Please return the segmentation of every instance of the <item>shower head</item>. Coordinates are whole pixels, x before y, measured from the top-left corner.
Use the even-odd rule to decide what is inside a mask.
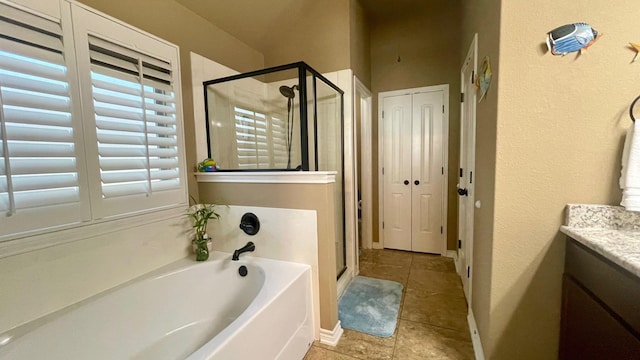
[[[287,98],[292,99],[295,97],[294,89],[297,90],[298,88],[297,84],[290,87],[289,87],[285,85],[281,86],[280,86],[279,90],[281,94]]]

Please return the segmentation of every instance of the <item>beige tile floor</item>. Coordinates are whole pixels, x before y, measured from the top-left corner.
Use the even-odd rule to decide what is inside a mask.
[[[432,255],[390,250],[363,250],[360,259],[360,275],[370,277],[397,281],[403,285],[403,293],[398,324],[393,335],[387,338],[382,338],[346,329],[338,345],[333,347],[315,342],[303,360],[352,360],[356,359],[373,360],[474,359],[473,350],[467,324],[467,307],[459,277],[455,272],[453,259]]]

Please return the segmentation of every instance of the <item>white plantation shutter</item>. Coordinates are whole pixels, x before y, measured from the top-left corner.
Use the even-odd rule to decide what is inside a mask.
[[[0,236],[81,221],[90,219],[81,198],[83,179],[78,173],[79,163],[75,124],[79,122],[75,118],[70,87],[70,70],[67,65],[62,24],[0,3],[0,218],[3,224],[0,228]]]
[[[244,109],[236,106],[234,107],[235,115],[236,139],[237,148],[238,164],[241,169],[270,168],[269,153],[269,146],[267,136],[267,123],[266,116],[263,114]]]
[[[274,168],[286,168],[288,159],[287,154],[287,133],[286,120],[274,117],[271,117],[270,137],[271,139],[273,155],[274,164],[273,165]]]
[[[175,75],[170,63],[89,35],[89,47],[92,91],[100,176],[100,200],[106,207],[99,210],[99,217],[113,215],[179,203],[182,197],[172,195],[184,193],[184,185],[181,179],[177,127],[175,88]],[[136,203],[132,196],[138,196],[149,200]],[[110,208],[110,199],[121,204]]]
[[[235,117],[235,122],[236,148],[239,168],[244,169],[261,169],[286,168],[287,164],[286,127],[286,120],[281,119],[236,106],[234,107]]]

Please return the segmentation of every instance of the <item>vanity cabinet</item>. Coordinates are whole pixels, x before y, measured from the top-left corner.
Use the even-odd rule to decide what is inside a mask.
[[[568,237],[566,252],[562,297],[562,314],[559,356],[561,360],[611,359],[620,360],[631,359],[636,360],[640,359],[640,278],[574,240]]]

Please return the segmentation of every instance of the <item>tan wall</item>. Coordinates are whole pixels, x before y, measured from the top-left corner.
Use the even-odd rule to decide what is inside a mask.
[[[180,54],[182,82],[182,96],[184,115],[186,151],[186,159],[188,165],[197,163],[195,146],[188,146],[195,143],[195,130],[193,110],[193,99],[190,63],[190,52],[194,52],[242,72],[258,69],[264,67],[264,59],[263,55],[176,2],[172,0],[148,0],[126,1],[102,0],[79,0],[87,5],[177,45],[180,47]],[[191,195],[197,198],[197,186],[191,175],[188,184]],[[190,175],[194,170],[192,166],[187,166]]]
[[[490,345],[490,310],[492,275],[493,233],[495,184],[496,150],[496,128],[498,105],[498,80],[500,76],[499,48],[500,34],[500,1],[486,0],[465,1],[463,9],[463,28],[462,47],[460,63],[464,60],[471,44],[474,34],[478,32],[478,67],[485,56],[490,56],[493,75],[493,83],[483,102],[477,104],[476,113],[477,128],[476,133],[476,169],[475,199],[481,202],[481,208],[474,211],[474,239],[472,277],[472,297],[471,306],[478,328],[480,337],[486,351]],[[486,359],[493,359],[487,355]]]
[[[572,202],[613,204],[619,201],[620,192],[617,188],[623,129],[630,125],[625,109],[637,93],[637,82],[630,76],[633,53],[626,48],[628,29],[633,28],[638,4],[629,0],[612,8],[609,4],[587,1],[569,8],[548,0],[533,4],[525,1],[506,2],[502,5],[487,0],[465,5],[463,46],[467,47],[474,31],[479,33],[479,58],[490,55],[495,79],[486,102],[478,104],[478,133],[476,198],[482,201],[482,208],[476,211],[472,306],[487,359],[549,359],[557,357],[564,244],[564,236],[557,234],[565,204]],[[545,32],[566,23],[568,18],[586,20],[606,35],[584,56],[577,58],[575,54],[559,58],[543,53]]]
[[[560,316],[561,286],[565,237],[558,233],[565,204],[570,202],[612,204],[619,203],[621,193],[618,187],[623,131],[632,124],[626,113],[629,104],[639,93],[637,64],[630,64],[635,53],[628,48],[628,41],[640,41],[635,32],[640,5],[637,1],[623,0],[612,3],[596,1],[578,1],[571,6],[551,0],[532,1],[503,1],[502,8],[500,44],[500,65],[494,226],[490,337],[485,349],[492,359],[549,359],[557,357]],[[543,53],[541,44],[547,31],[575,20],[588,22],[605,35],[583,56],[576,58],[576,54],[558,57]]]
[[[350,67],[349,20],[349,0],[327,0],[325,1],[311,1],[304,4],[303,16],[299,17],[290,29],[273,34],[279,41],[273,41],[273,45],[264,51],[265,67],[269,67],[301,61],[308,63],[314,69],[322,73],[346,69]]]
[[[336,232],[334,192],[335,184],[254,184],[230,183],[199,183],[200,201],[206,203],[282,208],[303,209],[315,210],[317,214],[318,240],[318,257],[320,301],[320,327],[327,330],[333,330],[338,320],[337,303],[337,281],[335,243]]]
[[[349,35],[350,41],[350,49],[351,65],[350,67],[358,78],[368,89],[371,85],[370,28],[369,22],[365,15],[364,9],[360,0],[350,0],[350,31]]]
[[[449,139],[448,230],[448,249],[456,248],[457,218],[457,197],[455,189],[459,159],[459,121],[460,105],[459,100],[461,63],[460,59],[461,23],[461,1],[449,1],[445,2],[433,2],[429,8],[409,16],[389,18],[383,21],[371,22],[371,88],[373,95],[373,148],[372,155],[374,174],[373,188],[378,189],[378,154],[378,92],[444,84],[450,84],[449,121]],[[378,194],[374,191],[374,224],[379,224],[378,203]],[[378,227],[374,225],[373,240],[378,241]]]

